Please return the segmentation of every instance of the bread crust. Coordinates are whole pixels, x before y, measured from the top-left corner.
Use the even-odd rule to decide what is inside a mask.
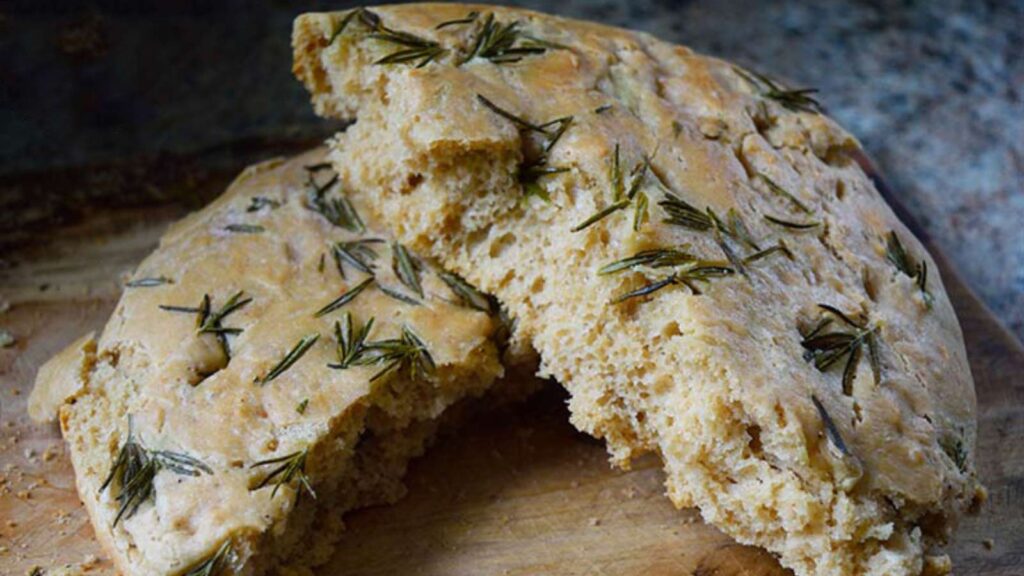
[[[668,494],[678,506],[699,506],[705,518],[742,542],[765,546],[799,574],[917,574],[981,492],[974,469],[976,399],[960,329],[932,258],[894,214],[849,153],[860,145],[815,106],[781,85],[749,71],[640,33],[510,8],[473,5],[417,4],[375,8],[342,24],[353,12],[302,15],[294,24],[294,72],[309,90],[317,114],[359,120],[332,141],[332,160],[346,186],[400,238],[499,298],[517,321],[517,336],[541,353],[542,375],[554,377],[570,391],[573,424],[607,442],[613,461],[625,467],[637,453],[657,452],[666,464]],[[732,271],[701,281],[677,281],[693,263],[672,267],[647,264],[600,274],[609,264],[652,250],[676,250]],[[474,47],[489,13],[501,26],[517,21],[518,45],[542,47],[513,60],[485,56]],[[826,318],[831,323],[824,333],[856,334],[859,348],[830,362],[814,361],[813,325]],[[426,59],[394,63],[397,46],[381,37],[381,30],[411,35],[438,54]],[[700,226],[672,216],[673,197],[693,208]],[[555,126],[570,116],[573,120],[548,150]],[[895,266],[893,234],[907,256]],[[472,22],[437,27],[477,12]],[[529,179],[538,165],[557,171]],[[618,300],[647,286],[650,294]]]
[[[312,203],[310,187],[323,187],[329,200],[345,193],[336,186],[325,187],[332,175],[321,148],[289,160],[276,159],[246,169],[219,200],[171,227],[156,251],[138,266],[101,337],[74,344],[42,371],[33,399],[41,418],[57,403],[62,432],[69,445],[78,489],[102,545],[123,575],[173,575],[188,572],[229,542],[223,573],[262,574],[285,562],[292,570],[326,561],[341,528],[340,514],[353,507],[395,500],[403,490],[399,480],[408,458],[420,454],[449,406],[484,393],[503,373],[494,339],[497,321],[487,313],[465,307],[425,262],[417,263],[423,296],[413,294],[392,269],[393,247],[368,218],[368,231],[351,232],[331,223]],[[377,378],[386,363],[334,369],[327,365],[339,362],[335,326],[351,312],[356,329],[375,318],[367,343],[401,337],[405,328],[420,339],[434,366],[416,373],[405,363]],[[152,495],[115,523],[124,486],[103,484],[129,436],[154,458],[157,451],[169,451],[199,462],[176,474],[172,466],[160,467],[152,481]],[[265,480],[274,467],[259,462],[306,451],[304,472],[318,499],[314,500],[295,476],[279,485]],[[368,239],[375,256],[361,253],[373,276],[331,256],[334,243]],[[196,330],[204,295],[210,298],[208,318],[238,294],[237,303],[250,299],[214,326],[228,336],[223,343],[216,332]],[[322,307],[372,276],[373,282],[348,304],[330,313],[316,314]],[[304,338],[318,338],[273,380],[267,377]],[[385,294],[381,286],[419,303],[415,305]]]

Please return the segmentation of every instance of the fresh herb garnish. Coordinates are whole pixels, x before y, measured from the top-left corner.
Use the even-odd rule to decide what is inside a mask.
[[[346,369],[352,366],[358,366],[368,350],[366,342],[374,323],[374,318],[370,318],[365,324],[361,325],[356,324],[351,314],[346,312],[342,322],[335,321],[335,336],[337,343],[337,352],[338,362],[327,366],[336,369]]]
[[[491,313],[494,309],[494,303],[489,298],[456,274],[445,271],[440,271],[438,275],[459,299],[464,306],[484,312]]]
[[[621,295],[613,299],[611,303],[616,304],[630,299],[647,296],[673,285],[684,285],[695,295],[703,294],[695,283],[701,282],[706,283],[713,279],[725,277],[735,274],[735,269],[718,262],[697,260],[688,264],[684,264],[671,274],[658,280],[649,282],[640,288]]]
[[[515,21],[505,24],[497,22],[493,13],[488,13],[478,28],[471,46],[467,53],[459,63],[461,65],[477,57],[484,58],[495,64],[514,63],[520,61],[526,56],[544,53],[549,49],[564,47],[557,44],[536,39],[522,33],[519,28],[521,22]]]
[[[384,25],[380,17],[376,14],[364,8],[360,8],[351,12],[345,17],[332,35],[330,42],[339,36],[353,19],[357,18],[360,23],[371,31],[366,37],[399,46],[397,50],[377,60],[374,64],[388,64],[415,63],[417,68],[422,67],[444,54],[446,50],[437,42],[420,37],[407,32],[396,30]]]
[[[225,226],[224,230],[235,233],[253,234],[265,232],[265,228],[259,225],[241,224],[230,224]]]
[[[420,280],[420,273],[422,268],[422,264],[410,254],[406,248],[401,244],[397,242],[393,242],[391,246],[392,254],[392,268],[395,274],[402,283],[404,285],[423,299],[424,295]]]
[[[786,220],[769,215],[763,215],[764,219],[771,223],[787,228],[797,230],[806,230],[816,228],[822,224],[819,222],[795,222]]]
[[[130,281],[125,284],[126,287],[137,288],[154,287],[167,284],[173,284],[175,280],[164,276],[160,276],[156,277],[150,277],[142,278]]]
[[[431,355],[422,340],[407,326],[403,326],[401,337],[373,342],[366,345],[370,352],[360,363],[368,365],[373,364],[385,366],[371,378],[370,383],[395,370],[408,370],[413,378],[417,379],[433,372],[436,367]]]
[[[664,199],[658,202],[668,215],[664,222],[670,224],[701,232],[711,229],[714,223],[708,213],[701,211],[689,203],[666,190]]]
[[[894,231],[890,231],[886,238],[886,259],[896,267],[900,272],[914,280],[927,307],[931,308],[934,299],[927,289],[927,264],[923,259],[916,264],[906,251],[902,243]]]
[[[851,395],[857,367],[866,346],[875,382],[879,381],[881,369],[877,338],[878,326],[868,327],[865,322],[854,320],[836,308],[825,304],[817,304],[827,315],[820,320],[815,327],[802,336],[801,344],[806,350],[804,356],[806,360],[813,361],[816,368],[824,372],[844,358],[846,362],[842,377],[843,394]],[[836,317],[846,328],[823,333]]]
[[[614,107],[610,104],[606,104],[608,105],[604,105],[597,107],[599,108],[594,109],[594,113],[599,115],[604,113],[612,109]]]
[[[327,194],[339,181],[338,175],[334,174],[325,184],[319,186],[313,175],[318,171],[311,171],[307,185],[307,204],[308,208],[321,214],[328,222],[352,232],[360,233],[365,231],[364,223],[347,197],[339,191],[337,196],[328,198]]]
[[[734,71],[757,89],[761,97],[775,101],[788,110],[794,112],[821,113],[821,105],[812,95],[819,91],[812,88],[790,89],[784,88],[768,77],[754,71],[750,71],[734,66]]]
[[[220,573],[224,567],[227,557],[231,551],[231,544],[230,540],[226,540],[218,549],[215,553],[192,568],[182,576],[214,576]]]
[[[807,214],[811,214],[811,210],[795,196],[784,188],[779,185],[773,180],[767,176],[761,173],[758,173],[759,178],[765,183],[771,192],[787,200],[799,211]]]
[[[479,16],[479,12],[475,11],[471,11],[464,18],[450,20],[442,22],[435,26],[435,30],[439,30],[451,26],[473,23]]]
[[[684,266],[697,261],[696,257],[688,253],[672,249],[653,249],[638,252],[634,255],[607,265],[598,270],[598,275],[608,275],[620,272],[644,267],[653,268]]]
[[[111,467],[110,471],[100,488],[101,493],[109,487],[118,491],[115,498],[119,505],[113,526],[117,525],[122,518],[130,518],[138,509],[154,492],[154,479],[159,470],[166,469],[180,475],[191,476],[198,476],[202,473],[212,474],[212,470],[200,461],[184,454],[167,451],[150,451],[134,439],[132,418],[129,416],[128,435]]]
[[[781,238],[776,244],[764,249],[748,255],[743,258],[743,264],[749,264],[769,256],[776,253],[779,253],[791,260],[795,257]]]
[[[568,167],[553,167],[548,165],[550,152],[573,122],[573,116],[557,118],[542,124],[535,124],[501,108],[485,97],[478,94],[478,100],[491,111],[513,123],[519,130],[538,134],[543,137],[543,143],[539,145],[539,150],[527,151],[527,159],[519,170],[519,181],[524,186],[524,197],[536,196],[546,201],[550,201],[549,196],[539,184],[538,180],[543,177],[569,171]]]
[[[250,203],[246,210],[248,213],[256,212],[266,207],[270,208],[272,210],[280,207],[281,203],[280,201],[262,196],[255,196],[250,199]]]
[[[375,278],[372,276],[367,278],[360,283],[345,292],[340,296],[326,305],[315,313],[314,317],[320,317],[325,315],[344,306],[353,300],[371,284],[375,281]]]
[[[370,245],[384,243],[383,239],[369,238],[337,243],[332,246],[332,254],[335,260],[338,271],[342,278],[346,278],[343,266],[347,263],[358,271],[368,274],[374,274],[374,267],[372,263],[378,256],[377,252]]]
[[[226,357],[231,358],[230,349],[227,335],[236,335],[242,331],[240,328],[226,327],[222,324],[226,317],[250,303],[253,298],[244,298],[244,291],[238,291],[230,297],[228,301],[217,311],[212,311],[211,297],[205,293],[198,308],[168,305],[160,305],[159,308],[166,311],[196,314],[197,318],[197,331],[201,334],[205,333],[214,334],[217,338]]]
[[[309,398],[304,398],[296,407],[296,412],[302,416],[304,414],[309,404]]]
[[[650,167],[648,158],[636,163],[630,173],[630,183],[627,189],[621,165],[619,144],[616,144],[610,167],[609,179],[612,184],[612,190],[613,202],[574,227],[573,232],[581,231],[612,214],[629,206],[636,200],[634,212],[633,229],[638,230],[647,217],[647,211],[648,201],[646,195],[640,191]]]
[[[843,456],[852,456],[838,429],[830,415],[822,404],[814,394],[811,398],[814,405],[818,412],[824,426],[828,440]]]
[[[319,339],[319,334],[314,333],[305,336],[272,368],[264,375],[257,378],[257,382],[262,386],[274,380],[296,363],[315,343]]]
[[[249,468],[281,464],[269,472],[252,490],[259,490],[273,483],[274,487],[271,493],[271,499],[275,496],[279,488],[284,485],[289,484],[294,480],[298,480],[300,487],[296,492],[296,501],[304,488],[316,500],[316,494],[311,485],[305,471],[308,448],[283,456],[259,461],[252,464]]]
[[[386,295],[403,303],[416,306],[420,306],[422,303],[414,298],[413,298],[398,291],[388,287],[382,284],[378,284],[378,288]]]

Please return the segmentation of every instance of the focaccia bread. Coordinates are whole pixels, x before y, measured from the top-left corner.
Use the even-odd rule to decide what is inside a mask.
[[[422,452],[440,417],[463,399],[483,394],[504,371],[499,358],[501,324],[489,302],[453,275],[441,275],[400,245],[387,242],[377,226],[347,201],[320,150],[286,161],[271,161],[247,169],[218,201],[172,227],[155,252],[138,266],[101,337],[82,339],[41,369],[29,410],[40,420],[59,410],[60,427],[69,445],[78,489],[100,541],[125,575],[244,574],[281,573],[325,561],[341,528],[341,513],[354,507],[394,500],[403,491],[399,479],[409,458]]]
[[[948,558],[932,550],[950,535],[959,516],[983,495],[974,471],[975,394],[957,321],[931,257],[894,215],[852,157],[858,142],[823,114],[810,91],[789,89],[769,78],[639,33],[514,9],[446,4],[416,4],[301,16],[293,27],[294,71],[310,92],[318,114],[357,120],[333,142],[331,159],[347,189],[402,241],[500,299],[517,323],[517,336],[541,353],[541,374],[555,378],[571,392],[572,421],[578,428],[606,440],[614,462],[625,467],[635,455],[653,451],[663,458],[668,494],[677,506],[698,506],[705,519],[742,542],[765,546],[799,575],[905,575],[948,570]]]

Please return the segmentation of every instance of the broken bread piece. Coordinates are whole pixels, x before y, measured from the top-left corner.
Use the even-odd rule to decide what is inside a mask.
[[[957,321],[931,257],[892,212],[852,156],[859,144],[821,112],[812,90],[791,89],[768,77],[639,33],[509,8],[447,4],[415,4],[300,16],[293,27],[294,73],[307,86],[318,114],[357,121],[333,140],[330,159],[349,191],[402,241],[500,299],[516,322],[517,337],[537,348],[542,375],[554,377],[569,390],[573,424],[606,442],[614,462],[625,467],[638,454],[654,451],[663,459],[668,494],[677,506],[698,506],[705,519],[741,542],[765,547],[799,575],[913,575],[949,563],[935,548],[949,537],[960,515],[983,495],[974,470],[975,394]]]
[[[399,480],[410,457],[420,454],[442,419],[488,389],[504,373],[499,359],[500,325],[488,301],[463,283],[452,289],[453,275],[442,275],[400,244],[389,241],[345,196],[321,149],[292,159],[267,162],[247,169],[220,199],[170,228],[156,251],[138,266],[101,337],[82,339],[42,369],[31,402],[33,416],[44,419],[58,411],[62,432],[69,445],[78,489],[100,541],[123,575],[284,573],[326,561],[341,528],[340,514],[354,507],[392,501],[403,493]],[[507,394],[531,381],[503,382]]]

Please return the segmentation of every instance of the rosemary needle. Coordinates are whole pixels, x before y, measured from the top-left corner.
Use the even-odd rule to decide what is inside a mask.
[[[413,258],[405,247],[401,243],[393,242],[391,247],[392,251],[392,269],[401,282],[421,298],[425,297],[423,291],[420,280],[420,271],[422,266],[417,260]]]
[[[260,490],[273,482],[274,486],[270,496],[274,497],[280,487],[297,479],[301,487],[296,493],[297,500],[303,488],[316,500],[316,494],[311,485],[305,471],[308,448],[282,456],[259,461],[252,464],[250,468],[280,464],[269,472],[252,490]]]
[[[150,277],[142,278],[130,281],[125,284],[126,287],[137,288],[154,287],[167,284],[173,284],[175,280],[164,276],[157,277]]]
[[[320,317],[340,308],[344,306],[353,300],[371,284],[375,281],[374,277],[370,276],[354,287],[346,291],[340,296],[326,305],[315,313],[313,317]]]
[[[258,383],[262,386],[274,380],[296,363],[313,345],[319,339],[319,334],[314,333],[305,336],[265,375],[257,379]]]
[[[227,558],[231,551],[231,544],[230,540],[226,540],[218,549],[216,552],[186,572],[183,576],[214,576],[220,573],[223,568]]]

